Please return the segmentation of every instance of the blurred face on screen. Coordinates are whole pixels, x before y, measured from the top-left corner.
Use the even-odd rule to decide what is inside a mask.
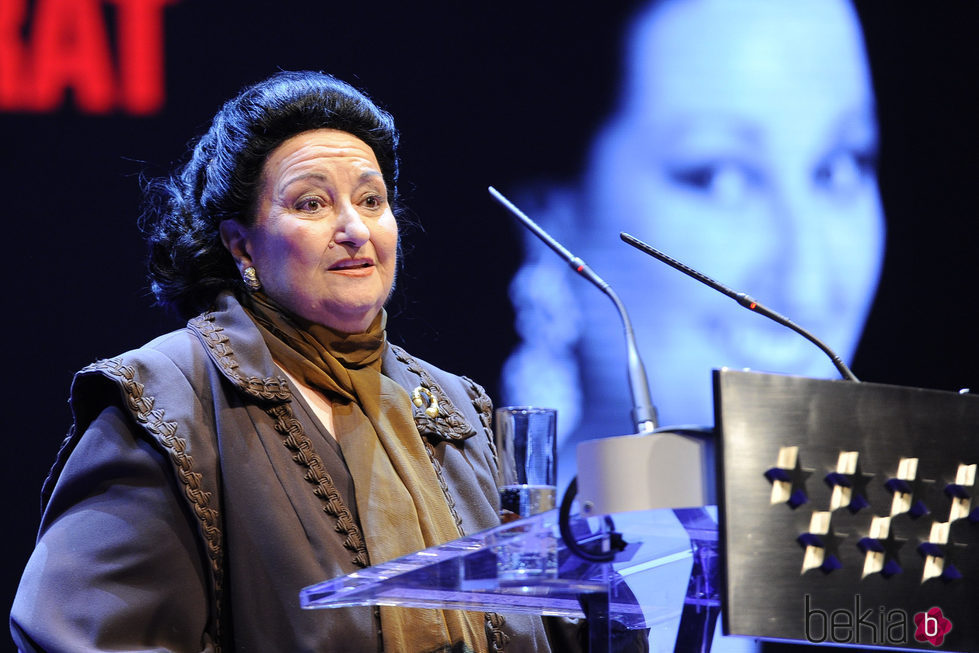
[[[809,342],[620,242],[617,233],[625,230],[736,290],[745,292],[813,332],[848,361],[852,357],[875,290],[882,260],[884,225],[875,172],[877,137],[872,86],[856,14],[844,0],[668,0],[638,19],[628,55],[630,66],[618,112],[597,137],[587,181],[587,224],[578,247],[583,257],[619,291],[631,313],[663,423],[710,421],[710,369],[723,366],[823,377],[837,376],[829,360]],[[619,325],[591,330],[585,338],[619,352]],[[582,293],[600,316],[606,313],[600,293]]]

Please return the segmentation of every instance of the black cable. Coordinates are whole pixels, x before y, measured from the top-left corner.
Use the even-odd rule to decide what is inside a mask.
[[[566,547],[575,556],[589,562],[602,563],[612,562],[617,554],[613,547],[608,551],[600,553],[593,553],[580,546],[570,528],[570,516],[571,506],[577,494],[577,477],[574,477],[569,484],[562,499],[559,511],[559,530]]]

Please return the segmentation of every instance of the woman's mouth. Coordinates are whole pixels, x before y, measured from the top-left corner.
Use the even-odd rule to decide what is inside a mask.
[[[330,271],[349,272],[356,272],[366,270],[375,266],[372,259],[359,258],[354,259],[346,259],[335,263],[328,268]]]

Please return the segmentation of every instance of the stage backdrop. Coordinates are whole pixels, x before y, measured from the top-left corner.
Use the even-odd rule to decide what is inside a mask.
[[[571,180],[579,170],[592,133],[614,103],[622,26],[637,7],[514,2],[474,3],[225,2],[196,0],[2,0],[0,7],[0,120],[3,204],[6,227],[2,257],[8,378],[4,401],[4,474],[7,526],[2,605],[9,606],[22,565],[31,551],[38,520],[38,491],[71,420],[65,401],[73,370],[137,345],[181,322],[151,305],[143,270],[144,249],[136,225],[140,204],[140,178],[167,174],[223,101],[244,85],[280,69],[322,69],[362,87],[395,115],[403,137],[402,194],[412,225],[403,230],[405,257],[389,312],[392,339],[424,359],[475,378],[496,394],[502,363],[517,341],[506,287],[521,259],[521,234],[485,193],[489,183],[503,190]],[[880,179],[888,232],[881,286],[853,366],[865,380],[946,389],[979,388],[974,279],[979,268],[979,125],[979,47],[974,40],[979,7],[973,2],[859,2],[876,88],[882,137]]]

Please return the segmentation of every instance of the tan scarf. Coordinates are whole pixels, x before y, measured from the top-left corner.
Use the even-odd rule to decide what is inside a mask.
[[[323,393],[333,402],[334,421],[343,456],[353,479],[360,522],[372,565],[458,538],[460,534],[412,416],[410,396],[400,385],[380,372],[385,343],[386,313],[382,310],[365,333],[347,334],[288,315],[259,291],[244,302],[245,309],[255,321],[274,359],[302,383]],[[381,627],[385,651],[416,653],[435,651],[487,651],[487,641],[482,613],[425,609],[410,609],[381,606]]]

